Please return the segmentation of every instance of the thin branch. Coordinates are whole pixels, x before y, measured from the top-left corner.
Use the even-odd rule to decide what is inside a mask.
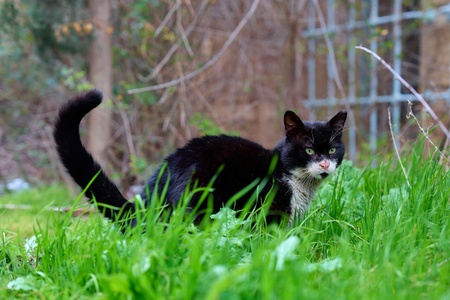
[[[448,148],[450,144],[450,139],[446,139],[445,143],[444,144],[443,149],[448,149]],[[449,163],[447,166],[448,169],[450,166],[450,162],[449,162],[448,158],[444,157],[446,156],[441,156],[441,158],[439,162],[442,163],[442,158],[448,161]]]
[[[181,14],[179,11],[177,14],[177,26],[180,32],[181,37],[184,43],[186,49],[190,56],[193,57],[194,55],[192,48],[191,48],[188,40],[183,26],[181,20]]]
[[[181,2],[182,1],[178,0],[175,5],[171,7],[171,8],[161,23],[156,30],[154,34],[154,37],[158,37],[158,36],[162,31],[163,29],[167,24],[170,19],[176,11],[177,11],[181,4]]]
[[[56,212],[67,213],[72,211],[73,216],[77,216],[84,215],[91,213],[97,213],[97,210],[94,209],[89,207],[76,209],[74,210],[73,211],[73,207],[69,206],[64,207],[56,206],[48,206],[43,209],[46,211],[51,211]],[[25,204],[0,204],[0,209],[11,210],[35,210],[37,209],[33,206],[35,205]]]
[[[135,150],[133,141],[132,137],[132,133],[130,125],[130,122],[127,115],[125,111],[117,100],[113,99],[113,101],[119,111],[120,117],[121,117],[124,128],[127,145],[129,152],[131,156],[136,156],[136,150]]]
[[[426,110],[437,123],[448,139],[450,139],[450,133],[443,123],[439,119],[435,113],[432,109],[420,94],[405,80],[383,59],[378,55],[372,51],[365,47],[361,46],[357,46],[354,48],[362,50],[370,54],[383,64],[394,76],[398,80],[406,87],[410,90],[413,95],[419,100]]]
[[[44,129],[45,139],[50,142],[48,143],[53,146],[46,148],[48,149],[48,156],[52,159],[50,160],[56,162],[57,173],[58,172],[69,191],[71,196],[72,195],[76,195],[74,184],[70,177],[64,168],[61,162],[60,162],[58,154],[55,147],[54,146],[54,142],[52,134],[52,128],[48,125],[46,125]]]
[[[214,119],[214,123],[218,125],[218,127],[222,130],[224,127],[216,111],[213,107],[207,100],[203,95],[200,90],[196,87],[193,87],[193,91],[196,95],[196,98],[200,101],[204,103],[205,107],[209,110],[212,115]]]
[[[345,92],[342,82],[338,73],[338,69],[333,45],[330,39],[328,34],[324,34],[325,39],[327,47],[332,59],[333,69],[335,82],[341,94],[342,99],[344,100],[344,104],[349,116],[350,126],[354,128],[356,127],[355,117],[348,98]],[[314,0],[314,5],[318,15],[319,19],[320,26],[324,29],[326,29],[326,25],[324,16],[320,6],[317,0]]]
[[[248,12],[240,22],[231,34],[223,46],[217,54],[200,68],[195,71],[190,73],[185,76],[179,78],[165,83],[147,87],[128,90],[128,94],[132,94],[150,91],[156,90],[163,89],[175,86],[181,83],[192,79],[200,74],[213,65],[219,60],[234,41],[237,37],[242,29],[251,18],[254,14],[259,4],[260,0],[254,0]]]
[[[340,92],[343,99],[347,99],[345,91],[339,75],[337,71],[337,64],[335,58],[335,54],[333,45],[330,39],[328,34],[324,34],[324,36],[328,50],[331,54],[334,74],[335,82]],[[314,0],[314,5],[318,15],[320,25],[322,29],[326,29],[326,24],[324,16],[321,8],[317,0]],[[347,109],[351,111],[350,105],[348,103],[348,107]]]
[[[395,151],[399,161],[400,165],[405,177],[407,183],[409,188],[411,188],[411,185],[408,179],[408,177],[405,169],[402,162],[397,146],[395,138],[392,127],[391,115],[390,111],[390,107],[388,108],[388,112],[389,126],[391,135]]]
[[[170,59],[179,47],[181,45],[182,39],[178,39],[178,40],[169,50],[165,56],[161,61],[154,69],[151,74],[145,77],[139,74],[136,76],[142,81],[147,82],[156,77],[164,66]],[[202,3],[198,13],[196,15],[193,21],[192,21],[184,32],[184,34],[186,37],[190,34],[197,24],[207,7],[209,2],[209,0],[204,0]]]
[[[434,148],[436,152],[438,152],[441,156],[441,158],[445,160],[448,163],[446,164],[450,164],[450,162],[448,158],[445,155],[430,138],[428,133],[427,132],[420,124],[418,120],[414,114],[412,110],[413,103],[410,101],[408,101],[410,111],[409,109],[409,111],[406,117],[408,118],[411,117],[414,119],[420,130],[424,136],[431,144]]]

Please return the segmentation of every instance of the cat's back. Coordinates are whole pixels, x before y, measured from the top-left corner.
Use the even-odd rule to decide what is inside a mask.
[[[245,178],[247,181],[265,174],[272,160],[273,155],[273,151],[269,150],[254,142],[237,136],[220,135],[218,136],[206,136],[192,139],[183,147],[178,149],[165,159],[170,170],[177,175],[182,174],[195,174],[195,177],[203,179],[207,183],[217,172],[219,168],[223,168],[222,173],[223,176],[229,176],[232,178]]]
[[[258,178],[262,178],[266,176],[273,157],[273,151],[269,150],[254,142],[237,136],[220,135],[218,136],[206,136],[192,139],[183,147],[179,148],[167,157],[165,158],[166,170],[170,173],[169,188],[166,196],[166,200],[171,203],[177,203],[185,189],[186,185],[189,181],[195,182],[200,186],[207,186],[214,177],[219,174],[214,184],[215,192],[215,197],[219,204],[222,205],[221,201],[225,201]],[[157,170],[150,179],[148,183],[149,189],[153,191],[159,176],[160,170]],[[165,181],[168,177],[165,171],[162,178]],[[146,198],[145,194],[141,195]]]
[[[259,144],[244,138],[236,136],[222,135],[216,136],[205,136],[192,139],[183,147],[174,152],[171,156],[179,156],[185,159],[191,158],[197,162],[206,159],[209,161],[216,159],[222,162],[239,160],[249,158],[261,159],[267,157],[271,157],[272,151],[264,148]]]

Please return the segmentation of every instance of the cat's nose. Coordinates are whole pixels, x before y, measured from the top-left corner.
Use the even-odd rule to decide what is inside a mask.
[[[327,171],[330,165],[330,161],[328,160],[324,160],[320,162],[319,165],[322,169],[326,171],[326,169]]]

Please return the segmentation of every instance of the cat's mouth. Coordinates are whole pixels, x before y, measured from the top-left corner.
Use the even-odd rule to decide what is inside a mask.
[[[323,172],[319,174],[322,179],[326,178],[329,174],[325,172]]]

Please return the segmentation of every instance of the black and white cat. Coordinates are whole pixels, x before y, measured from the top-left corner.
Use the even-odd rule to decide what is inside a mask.
[[[165,188],[165,201],[171,207],[175,207],[185,194],[185,189],[201,191],[192,195],[188,207],[197,209],[199,217],[206,212],[217,212],[228,203],[232,208],[238,211],[244,208],[257,191],[257,199],[253,199],[252,208],[259,208],[267,198],[271,199],[267,222],[280,221],[285,215],[292,220],[306,211],[317,189],[324,178],[335,172],[343,159],[345,148],[342,139],[342,133],[347,114],[343,110],[328,121],[304,122],[292,111],[286,111],[284,116],[285,136],[273,150],[266,149],[254,142],[238,137],[224,135],[195,138],[165,158],[158,170],[151,176],[142,192],[141,197],[147,205],[156,191],[160,196]],[[85,148],[80,140],[79,127],[81,119],[102,102],[102,93],[97,90],[92,90],[72,99],[60,109],[54,130],[54,136],[61,161],[77,184],[84,190],[87,186],[86,196],[90,199],[110,207],[101,209],[105,216],[113,220],[117,220],[127,213],[132,213],[136,206],[124,197]],[[197,188],[206,187],[210,184],[212,200],[199,202],[204,190]],[[241,197],[230,204],[229,201],[232,197],[247,188]]]

